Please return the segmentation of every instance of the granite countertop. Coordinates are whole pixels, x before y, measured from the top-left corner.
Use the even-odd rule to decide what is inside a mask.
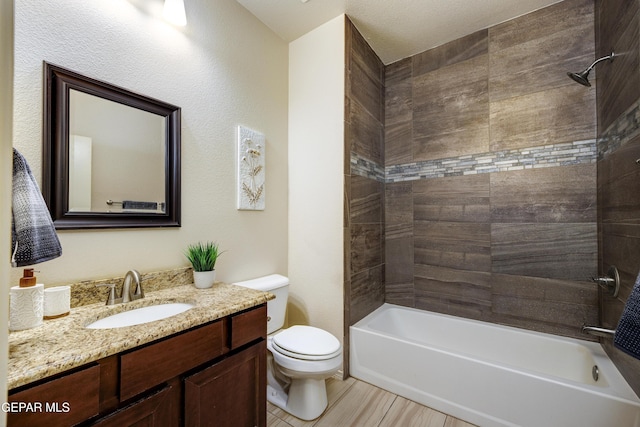
[[[182,285],[145,293],[145,298],[128,303],[108,306],[103,302],[72,308],[70,315],[56,319],[44,321],[43,325],[29,330],[10,332],[9,337],[9,350],[7,386],[9,390],[68,370],[135,347],[264,303],[273,298],[273,294],[233,285],[217,282],[211,289],[197,289],[192,285]],[[183,313],[164,319],[140,325],[111,329],[86,329],[86,325],[94,321],[119,312],[155,304],[161,302],[185,302],[195,304],[195,307]]]

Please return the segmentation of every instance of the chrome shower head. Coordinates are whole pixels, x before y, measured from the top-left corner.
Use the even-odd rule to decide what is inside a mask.
[[[610,55],[600,58],[593,62],[588,68],[581,72],[577,73],[568,72],[567,74],[570,78],[579,83],[585,86],[591,87],[591,85],[588,79],[589,72],[593,69],[596,64],[602,61],[607,60],[613,61],[615,55],[613,51]]]
[[[587,69],[587,70],[577,73],[567,72],[567,74],[570,78],[579,83],[585,86],[586,86],[590,87],[591,85],[589,81],[588,80],[588,75],[591,69]]]

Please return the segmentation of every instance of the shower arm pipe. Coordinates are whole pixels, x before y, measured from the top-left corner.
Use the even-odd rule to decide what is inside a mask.
[[[584,72],[587,73],[591,71],[595,66],[597,64],[605,60],[611,60],[615,57],[615,53],[613,52],[611,52],[611,54],[600,58],[594,61]]]

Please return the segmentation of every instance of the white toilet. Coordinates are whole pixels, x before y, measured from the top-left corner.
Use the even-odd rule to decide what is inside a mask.
[[[320,416],[328,406],[325,381],[339,370],[342,364],[342,348],[338,339],[328,332],[318,328],[298,325],[283,329],[288,296],[289,281],[287,277],[275,274],[234,284],[271,293],[277,297],[267,303],[267,346],[268,350],[267,361],[267,397],[268,401],[302,420],[312,420]]]

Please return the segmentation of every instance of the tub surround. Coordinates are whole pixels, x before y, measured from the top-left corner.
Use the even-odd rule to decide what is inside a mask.
[[[351,21],[347,18],[345,32],[346,53],[345,76],[346,83],[345,104],[345,216],[344,220],[345,286],[345,342],[348,342],[349,327],[384,302],[384,171],[378,166],[384,163],[384,65]]]
[[[594,55],[594,9],[592,0],[567,0],[385,66],[384,216],[385,220],[385,302],[555,334],[589,339],[578,330],[583,323],[597,322],[597,289],[587,278],[596,273],[597,249],[595,91],[576,84],[565,76],[577,64],[590,63]],[[555,53],[541,56],[540,51]]]
[[[598,322],[598,290],[587,278],[596,274],[597,253],[596,142],[596,91],[579,86],[566,77],[566,71],[594,60],[594,5],[592,0],[566,0],[390,64],[383,64],[351,22],[346,22],[345,171],[345,356],[348,363],[349,327],[385,302],[555,334],[590,339],[579,331],[582,323]]]
[[[145,290],[145,298],[129,303],[106,307],[104,294],[105,289],[101,287],[100,302],[92,302],[92,297],[88,297],[89,304],[76,305],[83,298],[77,298],[69,316],[52,320],[45,320],[42,326],[28,330],[9,333],[8,390],[13,389],[124,351],[262,304],[273,298],[272,294],[218,282],[210,289],[197,289],[191,284],[192,278],[177,285],[166,281],[167,273],[156,274],[156,283],[147,275],[143,275],[143,286]],[[150,323],[122,328],[95,330],[84,328],[91,322],[118,312],[155,304],[160,302],[187,302],[195,304],[194,308],[172,317]],[[78,291],[77,284],[72,286],[72,293]],[[178,277],[184,272],[172,270]],[[82,282],[82,286],[89,282]]]

